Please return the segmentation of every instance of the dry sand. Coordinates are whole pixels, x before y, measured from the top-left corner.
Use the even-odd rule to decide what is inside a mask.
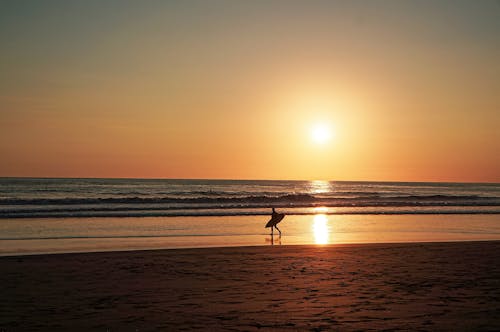
[[[462,242],[458,243],[394,244],[311,246],[284,246],[196,249],[4,257],[0,258],[2,294],[0,309],[0,331],[53,330],[143,331],[156,330],[214,330],[251,331],[274,330],[292,331],[353,330],[500,330],[500,242]]]

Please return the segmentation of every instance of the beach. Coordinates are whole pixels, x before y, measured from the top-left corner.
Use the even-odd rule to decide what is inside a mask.
[[[160,330],[282,331],[375,330],[442,330],[483,331],[500,329],[500,241],[479,242],[319,245],[297,245],[105,252],[0,257],[0,281],[3,286],[0,315],[0,331],[57,330],[145,331]]]
[[[500,331],[500,164],[499,59],[500,1],[186,1],[24,1],[0,1],[0,230],[0,332],[61,331]]]

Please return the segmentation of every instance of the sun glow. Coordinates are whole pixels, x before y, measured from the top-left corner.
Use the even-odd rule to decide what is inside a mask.
[[[327,125],[323,124],[317,124],[312,128],[311,135],[312,139],[315,143],[322,144],[323,144],[330,140],[331,136],[331,131],[329,127]]]

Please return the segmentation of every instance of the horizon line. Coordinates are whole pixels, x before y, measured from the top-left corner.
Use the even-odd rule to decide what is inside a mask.
[[[62,177],[52,177],[22,176],[0,176],[0,179],[72,179],[76,180],[81,179],[104,180],[158,180],[201,181],[265,181],[274,182],[278,181],[289,182],[311,182],[315,181],[334,182],[349,182],[354,183],[358,182],[385,183],[424,183],[457,184],[500,184],[500,182],[470,181],[405,181],[383,180],[322,180],[314,179],[316,180],[298,179],[257,179],[243,178],[239,179],[225,178],[171,178],[167,177],[163,178],[147,177]]]

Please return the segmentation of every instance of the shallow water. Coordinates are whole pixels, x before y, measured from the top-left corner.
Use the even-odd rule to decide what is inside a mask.
[[[270,230],[263,227],[268,220],[268,216],[187,217],[97,218],[55,218],[0,219],[0,255],[7,255],[60,252],[82,252],[120,250],[233,246],[285,245],[296,244],[317,244],[407,242],[469,241],[476,240],[500,240],[500,215],[338,215],[317,214],[313,215],[288,215],[278,226],[282,232],[281,238],[277,233],[271,238]]]

